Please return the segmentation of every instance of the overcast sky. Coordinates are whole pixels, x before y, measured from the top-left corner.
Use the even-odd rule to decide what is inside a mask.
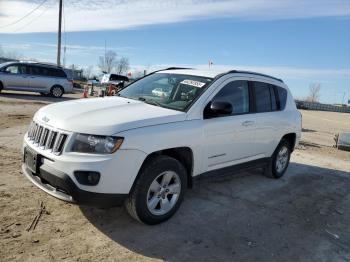
[[[133,67],[144,67],[153,68],[169,65],[182,65],[206,67],[208,60],[212,60],[215,68],[242,68],[271,74],[285,79],[296,96],[302,97],[307,95],[308,84],[319,81],[322,85],[322,102],[340,102],[345,92],[346,99],[350,99],[350,0],[238,0],[234,1],[216,0],[180,0],[176,1],[166,0],[137,1],[115,0],[96,1],[78,0],[64,0],[64,44],[67,48],[66,58],[67,64],[75,64],[81,66],[96,65],[99,56],[104,53],[104,43],[106,39],[108,49],[114,49],[118,54],[128,56]],[[15,51],[27,57],[54,62],[55,54],[58,8],[58,0],[0,0],[0,44],[5,51]]]

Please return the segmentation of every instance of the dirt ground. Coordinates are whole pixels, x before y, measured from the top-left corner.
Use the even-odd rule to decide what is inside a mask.
[[[302,111],[304,132],[302,145],[293,154],[289,168],[284,177],[278,180],[268,179],[261,175],[261,169],[200,184],[192,190],[188,190],[183,204],[175,216],[167,222],[156,226],[142,225],[130,218],[123,208],[101,209],[77,206],[60,201],[48,195],[31,184],[21,173],[21,149],[22,138],[35,111],[44,105],[58,100],[38,96],[2,93],[0,99],[0,261],[202,261],[350,261],[350,152],[338,151],[331,147],[334,134],[341,130],[350,130],[350,114],[330,113],[311,111]],[[37,214],[41,201],[46,209],[34,230],[26,231]],[[64,99],[76,99],[81,94],[76,94]]]

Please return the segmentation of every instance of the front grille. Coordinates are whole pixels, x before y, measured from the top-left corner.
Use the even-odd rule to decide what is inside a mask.
[[[30,142],[36,146],[42,148],[40,149],[49,150],[58,155],[62,153],[64,146],[68,136],[67,134],[44,126],[37,123],[33,121],[30,126],[30,127],[28,131],[28,137]]]

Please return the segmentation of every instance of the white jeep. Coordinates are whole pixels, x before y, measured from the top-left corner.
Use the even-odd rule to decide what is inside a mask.
[[[133,217],[147,224],[157,224],[170,218],[180,206],[187,188],[191,188],[199,178],[236,173],[242,169],[254,167],[263,167],[266,175],[279,179],[285,172],[288,166],[291,153],[299,141],[301,133],[301,115],[297,110],[292,95],[282,80],[262,74],[235,70],[224,72],[172,68],[150,74],[131,84],[113,97],[83,99],[52,104],[41,108],[35,115],[29,130],[24,139],[23,156],[23,172],[27,178],[40,188],[53,196],[66,201],[104,207],[124,204]],[[153,90],[168,90],[169,95],[159,96]]]

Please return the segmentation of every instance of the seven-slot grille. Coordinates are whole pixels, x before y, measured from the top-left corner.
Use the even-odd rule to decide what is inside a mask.
[[[38,124],[39,123],[32,122],[28,131],[28,137],[31,142],[37,146],[43,149],[52,150],[50,151],[57,155],[61,154],[68,135],[51,129]]]

